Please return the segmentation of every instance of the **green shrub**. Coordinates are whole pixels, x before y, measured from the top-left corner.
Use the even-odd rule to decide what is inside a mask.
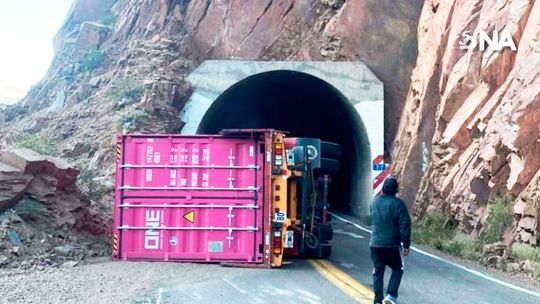
[[[85,56],[79,61],[79,65],[81,69],[85,71],[89,71],[93,70],[99,66],[103,61],[104,59],[104,55],[101,51],[97,50],[92,50],[85,54]]]
[[[472,260],[478,260],[481,258],[482,254],[483,246],[479,240],[471,239],[465,239],[467,240],[462,240],[463,244],[462,257]]]
[[[472,237],[468,235],[461,233],[456,233],[451,241],[460,243],[460,249],[459,256],[469,259],[474,260],[478,260],[481,256],[481,252],[483,248],[483,244],[479,240]]]
[[[462,256],[462,252],[464,247],[464,244],[460,241],[455,239],[451,239],[444,242],[442,242],[441,249],[444,252],[451,255],[456,256]]]
[[[485,228],[483,232],[480,236],[481,243],[488,244],[500,241],[502,234],[506,228],[512,224],[512,214],[509,208],[511,198],[507,195],[503,195],[505,196],[495,198],[490,202],[489,209],[489,214],[487,219],[485,223]]]
[[[80,169],[80,173],[77,179],[77,183],[83,194],[85,194],[89,199],[94,200],[98,200],[102,198],[104,192],[106,191],[105,186],[95,180],[99,175],[99,173],[97,169],[89,167],[88,162],[81,162],[76,166]]]
[[[532,274],[535,279],[540,279],[540,262],[537,262],[533,263],[533,265]]]
[[[499,241],[503,232],[512,222],[512,215],[508,207],[510,199],[507,195],[491,200],[489,207],[489,214],[485,224],[485,229],[478,239],[472,237],[455,231],[450,224],[448,216],[443,211],[437,211],[427,215],[422,220],[415,222],[413,229],[413,240],[419,243],[429,245],[448,254],[462,257],[473,260],[477,260],[481,257],[481,253],[484,245]],[[517,250],[523,252],[521,248]]]
[[[458,233],[449,225],[449,221],[447,215],[440,211],[438,211],[427,215],[420,221],[415,223],[413,230],[413,240],[416,242],[429,245],[441,251],[451,255],[463,257],[469,259],[476,260],[480,258],[483,246],[480,241],[462,233]]]
[[[540,251],[536,248],[531,245],[522,243],[514,243],[512,246],[512,251],[520,261],[529,260],[533,261],[540,262]]]
[[[439,249],[443,247],[442,242],[451,238],[453,234],[453,230],[448,227],[448,216],[441,211],[437,211],[430,214],[428,214],[420,221],[415,223],[413,229],[413,240],[419,243],[431,245]]]
[[[27,148],[37,152],[41,154],[48,155],[57,156],[57,145],[56,141],[49,137],[37,134],[23,133],[16,143],[16,146],[20,148]]]
[[[144,123],[148,118],[149,116],[147,112],[143,110],[139,110],[134,112],[128,113],[122,116],[119,122],[118,126],[120,130],[124,129],[129,132],[139,131],[143,129]]]
[[[116,101],[121,105],[127,104],[133,101],[138,101],[142,97],[143,91],[143,87],[140,81],[129,77],[125,77],[127,78],[122,78],[115,81],[112,86],[107,93],[107,95],[111,100]]]

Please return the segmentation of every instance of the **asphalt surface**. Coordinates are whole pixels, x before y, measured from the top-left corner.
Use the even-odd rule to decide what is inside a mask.
[[[399,299],[401,303],[487,303],[491,304],[526,303],[540,303],[540,298],[510,288],[487,280],[486,279],[419,253],[412,251],[410,255],[404,258],[405,272],[400,289]],[[363,231],[353,225],[334,219],[333,226],[335,230],[332,255],[330,261],[364,285],[372,288],[372,267],[369,249],[369,233]],[[387,286],[391,271],[388,267],[385,276],[385,286]],[[356,221],[348,217],[347,220]],[[476,270],[482,272],[478,267]],[[492,273],[488,275],[494,277]]]
[[[333,251],[330,261],[336,269],[340,278],[332,280],[330,275],[326,274],[306,260],[294,260],[280,269],[254,269],[223,267],[218,265],[199,265],[187,276],[180,275],[164,280],[158,280],[136,303],[154,303],[158,304],[177,303],[286,303],[335,303],[339,304],[358,303],[345,289],[354,285],[340,280],[345,276],[365,290],[372,289],[371,264],[369,248],[369,234],[352,224],[335,219],[333,223],[334,229]],[[540,303],[540,298],[488,280],[479,275],[472,274],[455,266],[412,250],[410,257],[405,257],[405,271],[399,297],[400,303],[478,303],[501,304],[514,303]],[[391,269],[387,269],[385,280],[387,285]],[[346,217],[347,220],[358,223],[355,219]],[[480,273],[486,274],[479,268],[474,268]],[[487,275],[505,281],[503,278],[498,278],[492,274]]]
[[[296,260],[280,269],[253,269],[222,267],[215,265],[215,276],[202,280],[198,280],[195,274],[160,283],[162,284],[155,293],[152,302],[164,304],[171,303],[236,303],[241,304],[246,303],[304,303],[308,304],[325,303],[356,303],[355,301],[329,282],[320,274],[316,272],[306,260]]]

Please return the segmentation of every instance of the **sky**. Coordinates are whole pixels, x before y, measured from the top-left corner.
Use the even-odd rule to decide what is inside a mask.
[[[39,81],[45,74],[53,57],[53,37],[61,26],[74,0],[0,0],[0,103],[13,103],[23,98],[31,86]]]

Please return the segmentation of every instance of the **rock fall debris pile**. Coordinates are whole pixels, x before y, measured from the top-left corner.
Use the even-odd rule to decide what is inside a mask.
[[[47,267],[74,266],[89,257],[109,255],[109,246],[104,240],[111,223],[82,195],[76,184],[79,172],[76,168],[59,158],[41,155],[29,149],[12,149],[0,152],[0,267],[43,270]]]

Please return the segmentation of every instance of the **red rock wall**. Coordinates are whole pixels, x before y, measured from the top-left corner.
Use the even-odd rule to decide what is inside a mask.
[[[491,198],[511,193],[515,216],[513,234],[517,240],[536,244],[540,235],[538,226],[540,148],[540,1],[527,0],[507,1],[456,0],[448,1],[429,0],[425,3],[418,28],[419,52],[393,150],[394,170],[402,179],[404,196],[418,216],[434,210],[445,210],[457,220],[463,230],[475,234],[481,233],[488,210],[487,205]],[[458,49],[462,32],[483,30],[490,32],[496,29],[510,31],[517,46],[517,53],[507,48],[501,52],[471,50],[467,51]]]
[[[385,120],[387,144],[390,145],[396,132],[398,119],[409,83],[412,64],[416,57],[416,27],[422,1],[403,1],[373,0],[351,1],[340,0],[298,1],[289,0],[239,1],[192,1],[186,9],[184,23],[185,29],[190,36],[189,42],[196,46],[198,54],[203,58],[286,60],[363,60],[385,84],[385,108],[387,115]],[[177,9],[182,17],[182,9]]]

